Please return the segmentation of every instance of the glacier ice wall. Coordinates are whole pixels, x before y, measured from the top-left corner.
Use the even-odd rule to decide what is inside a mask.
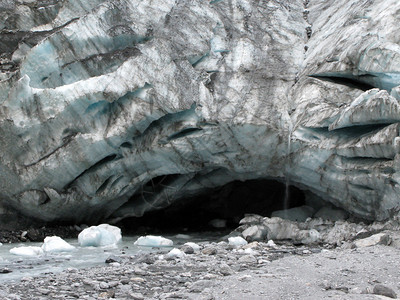
[[[400,208],[398,150],[399,146],[400,54],[397,12],[400,6],[395,0],[384,1],[269,1],[232,0],[216,1],[166,1],[162,4],[149,0],[67,0],[63,1],[3,1],[0,6],[0,197],[3,204],[29,216],[47,221],[62,220],[76,222],[116,221],[131,216],[141,216],[147,211],[164,208],[175,202],[210,190],[235,180],[290,177],[291,182],[361,217],[369,219],[387,219]]]

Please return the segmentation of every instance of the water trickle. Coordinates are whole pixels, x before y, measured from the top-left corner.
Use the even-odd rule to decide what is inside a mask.
[[[293,127],[290,116],[288,114],[288,132],[287,151],[286,155],[285,172],[285,189],[284,204],[285,218],[287,217],[287,213],[285,212],[289,209],[290,199],[290,188],[289,190],[290,184],[290,173],[291,161],[290,157],[291,149],[291,142]]]

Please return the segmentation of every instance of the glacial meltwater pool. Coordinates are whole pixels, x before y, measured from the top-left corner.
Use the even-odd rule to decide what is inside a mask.
[[[44,243],[23,243],[3,244],[0,248],[0,271],[7,269],[11,271],[10,273],[0,273],[0,282],[11,281],[18,281],[25,277],[30,277],[44,275],[49,275],[53,273],[58,273],[69,268],[83,268],[104,265],[107,258],[111,255],[132,255],[141,252],[159,251],[161,248],[144,247],[133,245],[139,236],[123,236],[122,241],[115,246],[95,247],[80,247],[78,244],[78,239],[66,239],[64,240],[77,248],[72,252],[50,253],[45,253],[41,255],[33,257],[19,256],[11,254],[9,250],[14,247],[31,246],[36,246],[40,247]],[[194,242],[196,243],[217,241],[224,235],[220,233],[209,233],[202,233],[186,235],[163,235],[163,237],[170,239],[175,243],[172,247],[164,247],[166,252],[175,247],[178,247],[187,242]]]

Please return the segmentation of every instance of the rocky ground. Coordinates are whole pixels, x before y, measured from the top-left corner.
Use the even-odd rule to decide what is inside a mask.
[[[14,230],[0,230],[0,243],[6,243],[31,242],[42,242],[46,236],[59,236],[63,238],[76,238],[82,228],[75,226],[52,226],[48,227],[44,226],[39,227],[32,227],[24,229]]]
[[[349,242],[343,242],[339,248],[328,244],[298,245],[288,242],[275,243],[271,242],[252,242],[246,245],[234,247],[226,242],[212,243],[200,243],[200,250],[196,251],[191,247],[184,246],[173,255],[168,255],[169,249],[161,249],[152,253],[139,253],[133,256],[125,255],[122,248],[120,255],[111,257],[102,266],[86,269],[71,269],[59,274],[48,274],[38,278],[27,277],[17,282],[8,282],[0,284],[0,299],[195,299],[359,299],[383,299],[396,298],[400,291],[400,254],[397,241],[400,234],[396,231],[387,230],[381,233]]]

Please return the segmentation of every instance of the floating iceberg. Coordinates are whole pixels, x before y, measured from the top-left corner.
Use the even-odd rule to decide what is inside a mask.
[[[41,248],[45,252],[67,252],[72,251],[76,248],[57,236],[53,236],[51,237],[47,237],[44,239],[44,243]]]
[[[33,246],[25,246],[21,247],[16,247],[9,250],[10,253],[15,255],[22,256],[38,256],[43,254],[44,253],[42,248],[41,247]]]
[[[173,241],[160,236],[157,236],[150,235],[146,236],[142,236],[137,239],[134,243],[134,245],[140,246],[157,247],[168,247],[173,246]]]
[[[101,246],[113,245],[121,241],[122,237],[120,228],[110,225],[106,224],[102,224],[97,226],[92,226],[83,230],[78,236],[78,241],[79,245],[83,247],[92,246],[96,247]]]

